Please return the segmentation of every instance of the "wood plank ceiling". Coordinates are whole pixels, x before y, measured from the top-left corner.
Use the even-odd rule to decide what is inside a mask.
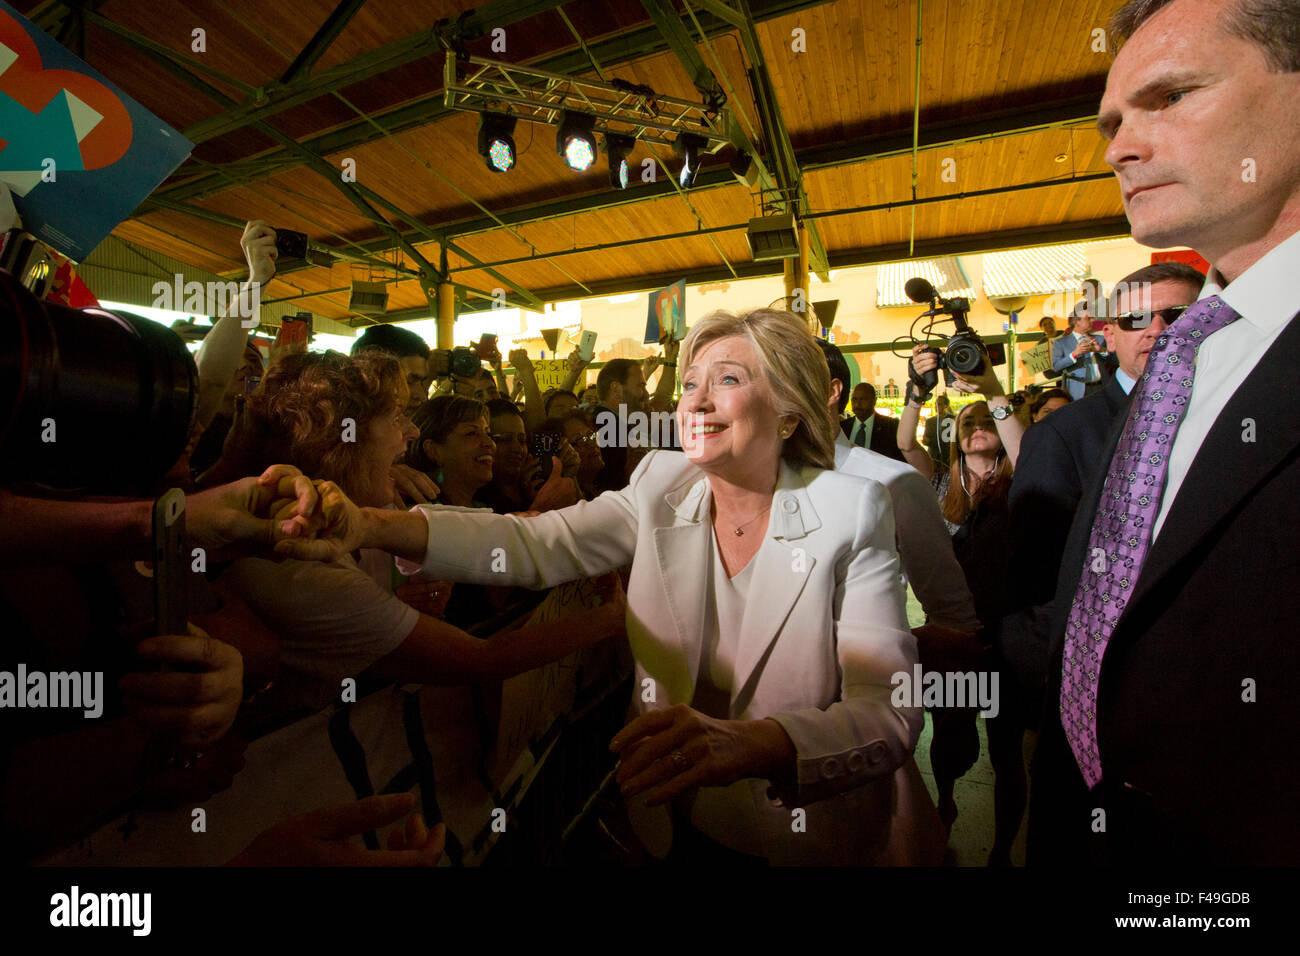
[[[699,186],[682,196],[667,187],[679,164],[662,146],[659,182],[610,190],[603,156],[583,175],[570,171],[555,153],[553,127],[519,123],[517,167],[504,176],[488,172],[476,150],[476,115],[441,109],[443,52],[436,32],[474,8],[467,0],[363,3],[307,74],[282,90],[276,85],[339,4],[337,0],[297,0],[290,5],[249,0],[106,0],[85,20],[83,57],[169,124],[201,140],[192,157],[114,234],[218,274],[242,270],[236,223],[253,217],[307,233],[316,244],[418,270],[418,264],[330,180],[253,123],[212,128],[229,104],[271,104],[248,117],[320,154],[337,171],[345,158],[355,160],[357,182],[459,248],[445,256],[452,282],[486,291],[510,282],[544,301],[649,288],[682,275],[697,281],[780,272],[780,263],[752,263],[745,238],[746,222],[759,213],[758,194],[725,171],[733,149],[706,158]],[[723,6],[748,11],[782,123],[801,171],[810,214],[834,266],[919,255],[1126,233],[1121,202],[1092,121],[1109,60],[1092,42],[1112,4],[1089,0],[1042,0],[1029,16],[1021,0],[922,1],[919,138],[913,198],[912,132],[918,0],[661,0],[684,24],[702,61],[734,92],[728,103],[771,168],[776,165],[773,127],[762,122],[741,32],[708,12]],[[684,65],[655,29],[641,0],[495,0],[470,15],[482,35],[458,41],[471,54],[522,64],[568,63],[568,73],[594,77],[593,56],[606,74],[698,103],[702,99]],[[345,288],[351,278],[394,278],[393,271],[341,260],[277,276],[267,297],[299,296],[303,308],[356,325],[374,321],[348,312]],[[428,314],[420,281],[413,277],[390,283],[389,319]],[[216,93],[201,93],[113,25],[177,53]],[[356,59],[405,40],[415,52],[397,67],[353,78]],[[382,213],[437,268],[443,248],[388,209]],[[275,110],[282,95],[341,69],[341,86]],[[491,30],[505,11],[506,52],[493,52]],[[49,17],[58,0],[20,2],[22,11]],[[191,53],[192,30],[206,30],[206,53]],[[651,151],[638,143],[633,170]],[[703,43],[691,14],[710,32]],[[495,267],[496,278],[466,256]]]

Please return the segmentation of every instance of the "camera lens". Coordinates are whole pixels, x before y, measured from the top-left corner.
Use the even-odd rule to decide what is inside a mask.
[[[946,363],[953,372],[964,374],[976,372],[982,367],[983,361],[982,355],[976,344],[967,340],[956,340],[951,342],[946,353]]]
[[[81,489],[104,493],[153,495],[156,483],[183,453],[197,404],[198,382],[194,361],[179,336],[163,326],[128,313],[96,309],[79,310],[38,300],[11,275],[0,271],[0,450],[0,477],[7,481],[30,481],[67,489]]]

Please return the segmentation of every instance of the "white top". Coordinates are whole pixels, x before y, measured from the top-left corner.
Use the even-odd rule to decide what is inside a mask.
[[[276,635],[279,643],[282,688],[296,702],[319,710],[342,693],[342,679],[356,676],[399,646],[413,632],[420,614],[392,594],[392,557],[383,552],[365,549],[360,565],[349,555],[330,562],[245,558],[235,561],[222,577]]]
[[[715,534],[712,538],[712,560],[706,592],[705,629],[698,676],[691,706],[710,717],[730,720],[735,663],[742,636],[746,604],[757,559],[757,553],[733,579],[728,577]],[[764,854],[749,787],[700,788],[692,802],[684,800],[683,807],[695,827],[710,838],[737,851],[759,856]]]
[[[781,463],[764,543],[758,551],[732,678],[732,714],[741,721],[770,718],[779,722],[795,746],[795,774],[773,798],[768,780],[749,778],[732,786],[747,788],[765,857],[776,865],[887,862],[921,858],[908,848],[931,829],[935,813],[910,756],[923,725],[922,708],[894,704],[894,673],[911,671],[917,660],[915,640],[908,629],[895,549],[893,511],[888,492],[878,483],[846,474]],[[708,477],[681,453],[651,450],[622,489],[530,518],[419,505],[430,527],[423,562],[398,562],[402,571],[472,583],[545,587],[632,564],[627,591],[627,631],[637,667],[632,707],[637,714],[691,703],[700,666],[712,554],[711,495]],[[656,856],[665,853],[672,834],[667,810],[630,799],[627,810],[639,838]],[[791,806],[806,809],[806,832],[792,831]]]
[[[1192,391],[1170,453],[1167,481],[1152,536],[1159,536],[1167,513],[1178,492],[1203,441],[1227,403],[1296,313],[1297,305],[1293,282],[1300,269],[1300,231],[1290,236],[1224,288],[1218,270],[1213,268],[1199,298],[1217,295],[1243,317],[1210,336],[1198,350]]]
[[[951,536],[944,522],[935,493],[927,480],[910,465],[869,450],[852,446],[840,431],[835,444],[836,471],[877,481],[886,488],[893,504],[897,542],[902,568],[927,616],[928,623],[959,630],[974,631],[980,626],[964,575],[955,558]]]

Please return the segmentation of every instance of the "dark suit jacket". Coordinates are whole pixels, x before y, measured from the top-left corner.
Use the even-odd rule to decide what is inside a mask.
[[[876,452],[899,461],[905,461],[897,445],[898,420],[875,412],[869,449]],[[841,421],[841,428],[846,438],[851,439],[855,417],[851,416]]]
[[[1117,379],[1110,380],[1101,391],[1060,408],[1029,428],[1024,434],[1009,496],[1011,515],[1011,566],[1015,571],[1009,583],[1009,611],[999,632],[999,651],[1010,673],[1003,676],[1014,679],[1028,727],[1037,728],[1041,711],[1050,643],[1053,602],[1062,555],[1083,491],[1099,464],[1109,431],[1129,400]]]
[[[1230,399],[1203,442],[1152,546],[1103,658],[1097,705],[1097,725],[1104,780],[1088,794],[1060,725],[1059,704],[1063,636],[1107,468],[1092,475],[1067,544],[1056,595],[1052,654],[1043,725],[1035,758],[1028,859],[1034,864],[1122,863],[1289,864],[1300,862],[1300,829],[1295,825],[1300,779],[1300,698],[1294,687],[1300,668],[1300,589],[1294,582],[1300,567],[1294,532],[1300,525],[1300,418],[1276,400],[1293,386],[1296,350],[1300,348],[1300,318],[1293,318],[1251,374]],[[1121,429],[1110,432],[1098,463],[1109,463]],[[1097,808],[1105,809],[1105,833],[1094,832]]]

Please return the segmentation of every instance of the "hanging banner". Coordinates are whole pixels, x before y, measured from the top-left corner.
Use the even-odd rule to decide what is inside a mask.
[[[189,156],[194,144],[128,96],[102,75],[0,0],[0,145],[0,182],[7,184],[26,230],[75,262],[79,262]]]

